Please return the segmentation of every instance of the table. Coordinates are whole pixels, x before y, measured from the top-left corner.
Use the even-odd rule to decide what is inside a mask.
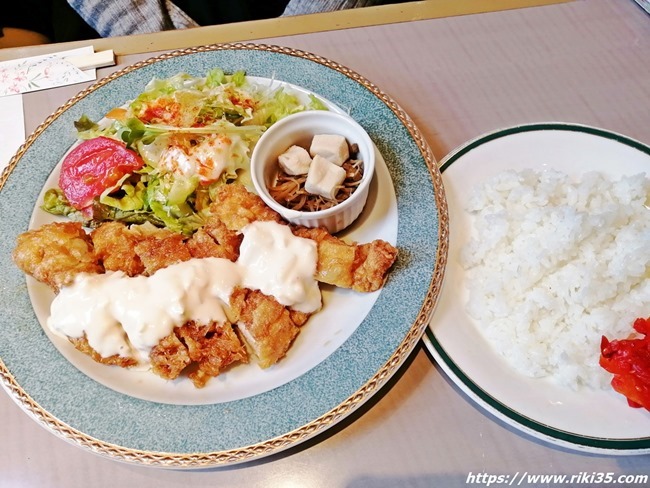
[[[536,7],[259,39],[263,43],[278,44],[319,54],[355,70],[385,91],[412,117],[439,160],[458,145],[485,132],[514,124],[538,121],[566,121],[592,125],[619,132],[650,145],[650,17],[633,2],[620,0],[585,0]],[[446,378],[421,344],[381,393],[333,429],[287,451],[246,464],[192,472],[154,469],[120,463],[91,454],[68,444],[41,428],[19,409],[6,394],[0,394],[0,487],[84,487],[135,486],[146,487],[211,486],[283,488],[304,487],[450,487],[482,484],[475,474],[572,474],[609,472],[619,475],[650,475],[650,456],[615,457],[574,452],[538,441],[517,431],[476,407]],[[76,86],[25,95],[27,133],[81,88]],[[117,67],[100,70],[100,76],[156,53],[120,54]],[[538,486],[557,486],[540,482]]]

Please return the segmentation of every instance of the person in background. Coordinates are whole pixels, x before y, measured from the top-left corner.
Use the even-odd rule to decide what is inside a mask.
[[[148,33],[167,30],[180,29],[276,17],[280,16],[283,12],[288,0],[268,0],[264,1],[248,0],[173,0],[114,0],[110,1],[92,0],[67,0],[71,7],[102,37],[109,37]]]
[[[282,15],[289,16],[318,13],[323,12],[373,6],[382,4],[395,3],[403,3],[403,2],[372,0],[290,0],[287,5]]]
[[[228,0],[163,0],[156,1],[146,0],[115,0],[108,2],[93,0],[67,0],[72,8],[103,37],[108,37],[161,31],[227,23],[306,14],[369,6],[393,2],[382,0],[240,0],[235,2]]]
[[[286,16],[291,16],[393,3],[400,3],[406,0],[268,0],[262,1],[248,0],[87,0],[22,0],[14,3],[11,13],[3,12],[0,21],[0,48],[51,42],[58,42],[149,33],[162,31]]]
[[[11,7],[0,10],[0,48],[14,47],[49,43],[54,42],[63,42],[99,38],[99,34],[86,23],[70,6],[66,0],[18,0],[11,3]]]

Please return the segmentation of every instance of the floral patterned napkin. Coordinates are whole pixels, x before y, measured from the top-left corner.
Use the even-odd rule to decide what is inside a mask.
[[[96,80],[96,70],[82,71],[65,59],[77,55],[90,54],[94,52],[92,46],[84,48],[50,54],[0,62],[0,96],[5,96],[45,89],[60,86]]]
[[[81,70],[65,59],[75,56],[81,56],[95,53],[92,46],[86,47],[51,54],[0,62],[0,173],[8,164],[11,158],[25,140],[24,117],[22,94],[29,92],[71,84],[96,80],[96,69]]]

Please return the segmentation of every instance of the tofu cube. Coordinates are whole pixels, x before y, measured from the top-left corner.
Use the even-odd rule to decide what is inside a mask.
[[[348,144],[344,136],[331,134],[320,134],[313,137],[310,149],[310,153],[312,157],[319,155],[340,167],[349,157],[349,151]]]
[[[306,149],[297,145],[293,145],[278,157],[278,162],[281,168],[289,175],[303,175],[308,173],[312,159]]]
[[[341,167],[318,155],[313,158],[307,177],[305,184],[305,189],[308,193],[317,194],[330,199],[334,199],[339,187],[346,177],[346,171]]]

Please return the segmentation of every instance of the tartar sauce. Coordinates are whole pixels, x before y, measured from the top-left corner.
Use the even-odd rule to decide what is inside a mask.
[[[287,226],[273,222],[254,222],[244,228],[239,260],[235,263],[223,258],[194,258],[159,270],[151,276],[130,277],[119,271],[102,274],[83,273],[78,275],[72,285],[62,288],[52,303],[47,325],[53,332],[67,337],[78,338],[85,334],[90,346],[103,357],[116,355],[135,358],[146,363],[151,349],[178,326],[190,320],[206,324],[211,322],[224,323],[226,319],[225,307],[236,285],[259,290],[268,295],[274,296],[279,303],[307,313],[317,311],[321,305],[321,294],[315,278],[317,254],[316,243],[311,240],[294,236]]]
[[[275,297],[278,302],[302,312],[313,312],[321,307],[321,296],[319,286],[315,279],[317,260],[317,247],[315,241],[294,236],[288,226],[270,222],[256,222],[245,227],[242,231],[244,238],[241,245],[238,262],[244,269],[242,285],[247,288],[260,290],[264,294]]]
[[[160,169],[178,174],[187,177],[197,176],[202,183],[206,183],[217,180],[237,156],[238,151],[241,151],[244,143],[239,135],[212,134],[207,136],[198,144],[189,148],[172,145],[162,150],[156,159],[157,165]],[[151,150],[152,157],[156,157],[155,153]]]

